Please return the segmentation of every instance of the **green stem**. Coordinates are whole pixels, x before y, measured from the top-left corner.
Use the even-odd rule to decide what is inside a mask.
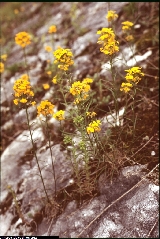
[[[100,78],[99,83],[99,91],[100,97],[100,101],[102,101],[102,83]]]
[[[16,208],[19,216],[22,220],[22,222],[28,224],[28,223],[25,219],[19,206],[17,200],[16,195],[14,191],[10,185],[7,186],[7,187],[10,191],[12,194]]]
[[[53,33],[51,36],[51,40],[53,48],[54,50],[54,44]]]
[[[54,180],[55,186],[55,197],[56,195],[56,181],[55,170],[53,156],[51,148],[51,144],[50,137],[49,128],[47,119],[46,117],[46,121],[47,131],[48,139],[50,151],[52,163],[52,167]]]
[[[113,83],[113,92],[112,90],[113,94],[114,102],[115,106],[116,116],[116,122],[117,124],[118,116],[118,105],[117,96],[116,87],[115,76],[113,68],[112,56],[111,58],[110,61],[111,68],[111,72]]]
[[[24,55],[25,61],[25,66],[27,73],[27,74],[29,78],[29,73],[27,67],[28,64],[27,63],[26,55],[25,48],[23,48]]]
[[[135,115],[135,97],[136,93],[136,89],[134,86],[134,90],[133,101],[133,140],[135,136],[135,130],[137,117],[136,119]]]
[[[40,174],[41,179],[44,189],[47,199],[48,203],[50,203],[50,201],[45,187],[44,182],[41,171],[37,156],[34,146],[34,143],[32,135],[31,128],[29,122],[29,117],[27,109],[27,105],[25,109],[26,110],[27,122],[28,127],[29,129],[31,140],[32,145],[34,154],[36,160],[36,164],[37,163]]]

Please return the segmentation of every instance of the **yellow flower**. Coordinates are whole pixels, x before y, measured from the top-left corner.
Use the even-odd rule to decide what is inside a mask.
[[[54,63],[58,63],[58,68],[60,68],[62,70],[67,71],[69,67],[70,66],[74,64],[74,61],[72,59],[73,55],[70,49],[64,49],[60,47],[55,51],[54,50],[53,54],[56,59],[54,62]]]
[[[17,15],[19,12],[19,10],[18,9],[14,9],[14,13]]]
[[[23,74],[21,77],[22,80],[29,80],[29,76],[27,74]]]
[[[93,117],[97,115],[95,112],[86,112],[86,114],[87,116],[92,118]]]
[[[108,20],[109,21],[110,21],[114,20],[118,18],[118,16],[115,11],[110,10],[109,12],[108,10],[108,13],[106,17]]]
[[[124,81],[121,85],[120,91],[124,91],[126,93],[130,91],[133,86],[131,83],[124,83]]]
[[[119,51],[119,47],[118,46],[119,42],[114,40],[115,41],[108,41],[108,43],[106,44],[104,44],[103,48],[100,48],[100,51],[107,55],[111,55],[114,54],[114,53]]]
[[[89,78],[85,78],[82,82],[86,84],[94,82],[93,81],[93,79]]]
[[[91,122],[87,128],[86,129],[88,134],[96,132],[99,132],[101,130],[100,125],[101,124],[100,120],[96,120],[96,121]]]
[[[102,48],[100,48],[100,51],[107,55],[111,55],[117,52],[118,50],[119,52],[119,48],[118,46],[119,42],[115,40],[115,35],[112,28],[102,28],[102,30],[97,31],[97,35],[98,34],[102,35],[100,36],[97,43],[99,44],[103,44]]]
[[[54,25],[53,25],[49,27],[48,33],[55,33],[57,30],[56,26]]]
[[[134,39],[133,35],[129,35],[124,38],[128,41],[132,41]]]
[[[76,98],[73,103],[75,104],[79,104],[81,100],[77,98]]]
[[[0,63],[0,73],[3,73],[4,71],[4,65],[1,61]]]
[[[35,101],[34,101],[30,103],[32,104],[33,107],[36,103]]]
[[[48,52],[51,52],[52,51],[52,47],[48,46],[45,46],[45,50]]]
[[[15,40],[16,44],[20,45],[22,48],[23,48],[30,44],[31,43],[30,39],[31,39],[30,35],[26,32],[18,32],[20,33],[16,34]]]
[[[70,93],[74,96],[76,96],[76,99],[74,100],[74,104],[77,104],[82,101],[88,98],[89,95],[87,94],[90,90],[90,86],[89,84],[93,82],[93,80],[89,78],[85,78],[82,82],[78,81],[73,83],[70,89]]]
[[[18,102],[25,103],[31,103],[31,99],[34,95],[34,91],[33,93],[32,88],[30,84],[29,78],[27,74],[25,74],[20,77],[22,78],[17,79],[14,83],[13,89],[15,93],[15,97],[17,97],[20,99],[15,99],[14,102],[14,104],[18,105]]]
[[[42,100],[39,106],[37,106],[38,113],[38,116],[41,114],[45,116],[51,115],[55,112],[53,112],[54,105],[50,102],[47,100],[43,101]]]
[[[57,76],[55,76],[54,78],[53,76],[52,82],[55,84],[57,84]]]
[[[129,21],[124,21],[126,22],[122,22],[122,26],[123,24],[122,29],[123,31],[130,30],[133,25],[135,25],[133,23]]]
[[[1,59],[5,61],[6,61],[7,57],[7,54],[3,54],[2,56],[1,54]]]
[[[139,67],[133,67],[127,70],[124,71],[128,72],[125,78],[128,82],[133,82],[137,84],[141,79],[141,76],[144,76],[144,73],[141,72],[141,68]]]
[[[53,73],[51,71],[47,71],[47,74],[50,75]]]
[[[15,105],[18,105],[18,99],[14,99],[13,101]]]
[[[81,82],[79,81],[75,82],[74,82],[71,87],[70,89],[70,93],[73,95],[80,95],[80,94],[83,90],[83,88],[82,90],[83,86]]]
[[[53,115],[54,118],[60,121],[65,119],[64,115],[65,111],[61,110],[59,111],[54,114]]]
[[[43,84],[43,88],[45,89],[49,89],[50,88],[49,84]]]
[[[27,100],[23,98],[19,101],[22,103],[26,103],[27,101]]]

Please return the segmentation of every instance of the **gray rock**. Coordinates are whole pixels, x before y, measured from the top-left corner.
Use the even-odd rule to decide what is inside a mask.
[[[127,237],[140,238],[147,237],[147,236],[158,217],[158,201],[155,192],[158,194],[158,186],[153,185],[147,180],[143,181],[139,187],[134,189],[118,202],[112,206],[107,210],[89,227],[81,234],[80,238],[87,238],[85,237],[94,238],[123,238]],[[62,238],[66,238],[77,237],[85,228],[97,216],[108,206],[115,200],[134,185],[138,182],[134,175],[136,170],[138,176],[136,177],[140,177],[140,169],[136,169],[137,165],[132,167],[127,169],[132,173],[129,178],[123,175],[126,175],[124,171],[122,171],[120,176],[117,179],[117,186],[116,186],[107,182],[105,184],[109,186],[107,191],[103,190],[103,195],[97,197],[93,199],[89,204],[85,205],[78,209],[74,208],[71,215],[66,211],[59,217],[52,227],[51,236],[55,236],[57,235]],[[158,237],[158,231],[155,227],[154,232],[155,237]],[[120,182],[120,188],[118,192],[116,191],[119,186]],[[123,187],[121,185],[123,181]]]
[[[40,175],[37,165],[36,165],[28,172],[27,176],[23,182],[21,190],[22,190],[24,194],[23,197],[22,208],[26,216],[26,218],[30,219],[28,214],[32,214],[33,219],[36,212],[40,212],[46,203],[46,197]],[[73,173],[72,168],[70,161],[66,160],[66,158],[64,152],[60,151],[60,145],[56,145],[52,147],[52,151],[54,164],[56,183],[56,189],[57,191],[63,188],[64,188],[70,184],[70,180],[72,173]],[[41,170],[47,192],[47,193],[52,201],[55,191],[55,187],[53,174],[52,167],[52,163],[51,159],[50,150],[42,151],[41,148],[37,154],[37,156]],[[27,214],[26,211],[26,207],[27,209]]]
[[[11,102],[13,99],[13,95],[14,91],[13,90],[13,86],[15,79],[15,77],[10,77],[12,78],[8,81],[4,83],[4,81],[2,86],[1,89],[1,104],[5,103],[6,101]]]
[[[11,222],[14,217],[12,213],[6,213],[8,214],[1,215],[1,222],[0,231],[0,235],[5,235],[8,230],[10,227]]]
[[[8,192],[6,188],[7,185],[11,185],[16,192],[18,189],[18,184],[25,178],[27,170],[28,170],[28,165],[25,164],[23,167],[20,163],[21,158],[24,156],[27,151],[32,149],[32,145],[30,141],[28,140],[29,138],[29,131],[24,131],[6,148],[1,157],[1,200],[2,206],[4,202],[5,204],[5,200],[8,195]],[[34,132],[33,135],[33,139],[35,140],[39,139],[39,140],[34,142],[42,143],[41,142],[43,141],[44,137],[42,132],[41,129],[37,129],[35,134]]]
[[[96,42],[98,38],[95,33],[96,32],[89,31],[91,32],[89,32],[84,35],[77,38],[77,40],[75,40],[72,48],[75,58],[76,57],[80,56],[87,48],[88,47],[89,47],[91,43],[96,43]]]

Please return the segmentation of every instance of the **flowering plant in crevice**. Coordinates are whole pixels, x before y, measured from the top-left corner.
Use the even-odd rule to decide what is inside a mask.
[[[55,193],[55,198],[57,195],[57,190],[54,157],[51,142],[51,132],[49,124],[50,117],[52,117],[59,122],[61,131],[63,136],[63,142],[67,149],[70,151],[69,158],[73,167],[79,194],[82,196],[86,194],[92,195],[92,193],[95,188],[98,172],[100,173],[102,170],[100,166],[103,159],[108,159],[107,163],[111,165],[113,162],[106,150],[106,145],[113,148],[117,147],[115,139],[115,145],[109,145],[108,141],[103,141],[101,137],[102,135],[102,122],[96,112],[96,107],[93,103],[93,90],[92,86],[94,81],[89,75],[82,79],[73,79],[72,75],[70,72],[74,63],[72,50],[60,47],[53,51],[53,48],[48,45],[44,48],[48,53],[52,52],[54,58],[54,62],[50,62],[51,68],[47,68],[47,73],[51,80],[55,89],[55,95],[49,100],[42,100],[37,106],[37,117],[43,116],[45,125],[45,131],[49,146],[51,158]],[[121,92],[124,92],[126,97],[131,96],[133,100],[132,106],[133,112],[133,127],[136,128],[136,119],[134,109],[135,108],[134,101],[136,94],[137,85],[144,75],[140,67],[136,66],[124,71],[126,71],[125,81],[123,81],[120,87],[117,83],[117,70],[114,65],[116,56],[120,50],[119,46],[119,42],[115,33],[113,25],[118,16],[115,11],[110,10],[106,17],[109,23],[112,27],[104,28],[96,32],[100,35],[97,42],[100,46],[100,52],[104,54],[105,58],[109,61],[109,69],[112,81],[106,80],[104,81],[100,80],[100,85],[99,92],[104,87],[106,91],[109,90],[114,103],[114,107],[116,112],[115,117],[116,123],[119,116],[119,103],[118,98]],[[34,99],[34,95],[28,71],[27,74],[23,75],[15,81],[13,88],[14,90],[14,104],[19,106],[25,108],[30,135],[34,153],[40,174],[46,196],[49,203],[51,202],[45,186],[34,145],[31,128],[28,115],[28,107],[36,105]],[[15,38],[16,44],[20,45],[24,50],[25,62],[27,66],[25,49],[31,42],[31,36],[26,32],[19,32]],[[127,21],[122,23],[122,32],[128,36],[128,41],[131,40],[131,32],[133,23]],[[57,30],[57,26],[53,25],[49,27],[48,32],[51,36],[53,42],[53,37]],[[42,85],[45,91],[50,88],[50,82]],[[91,164],[92,160],[98,168],[93,173]],[[64,108],[59,110],[56,113],[56,104],[65,106]],[[3,72],[3,62],[0,65],[1,72]],[[70,127],[74,129],[74,133],[67,129]],[[127,107],[127,99],[126,101],[126,109]],[[102,165],[106,168],[107,166]]]
[[[48,121],[49,117],[53,115],[54,111],[54,107],[55,107],[52,103],[47,100],[45,100],[40,102],[40,105],[37,106],[37,115],[38,117],[42,115],[45,117],[45,122],[44,120],[46,127],[46,135],[48,139],[50,152],[52,163],[52,168],[54,180],[55,195],[55,197],[57,192],[56,189],[56,177],[54,164],[54,160],[52,151],[51,146],[51,138],[49,126]]]
[[[115,33],[114,32],[112,28],[102,28],[102,30],[97,31],[97,35],[98,34],[102,35],[98,38],[98,44],[102,44],[102,46],[100,49],[101,52],[105,54],[107,59],[109,58],[109,60],[111,76],[113,83],[111,81],[109,87],[107,84],[107,88],[111,91],[113,98],[115,107],[116,115],[116,120],[115,118],[116,122],[118,118],[118,102],[117,98],[118,98],[117,94],[116,73],[113,66],[114,60],[114,58],[116,53],[119,52],[119,43],[116,39]],[[100,80],[100,82],[100,89],[102,88],[101,86],[102,84]],[[109,83],[108,81],[107,83]]]
[[[144,73],[142,72],[140,67],[138,67],[136,66],[124,71],[128,72],[127,73],[125,77],[126,81],[127,82],[122,82],[120,89],[120,91],[125,92],[125,94],[129,94],[133,100],[133,102],[131,106],[132,107],[133,115],[132,121],[133,123],[133,139],[135,135],[135,131],[137,118],[135,114],[135,98],[137,89],[137,85],[140,80],[141,82],[141,80],[144,75]],[[127,108],[127,98],[126,100],[126,104],[125,108]]]
[[[46,197],[48,202],[50,202],[50,200],[45,186],[41,170],[38,159],[34,143],[32,129],[31,131],[31,126],[29,121],[29,117],[28,108],[31,104],[33,107],[36,103],[33,99],[34,93],[31,86],[28,75],[27,74],[23,75],[18,79],[14,82],[14,86],[13,87],[15,99],[13,101],[15,105],[21,105],[19,106],[25,108],[26,115],[27,119],[27,123],[30,135],[32,145],[34,154],[38,168],[43,186]]]

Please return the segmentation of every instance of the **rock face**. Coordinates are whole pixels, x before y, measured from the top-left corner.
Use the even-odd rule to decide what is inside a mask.
[[[60,216],[52,226],[50,236],[54,236],[59,235],[60,238],[76,238],[83,230],[85,231],[78,237],[83,238],[129,238],[146,238],[158,218],[159,203],[158,203],[159,187],[152,184],[146,180],[142,181],[139,187],[135,188],[120,200],[103,213],[102,215],[85,230],[89,223],[107,207],[112,203],[136,184],[141,178],[143,174],[140,170],[144,167],[134,166],[125,168],[121,171],[120,176],[116,178],[112,184],[104,180],[105,176],[103,174],[99,180],[99,184],[101,195],[80,208],[78,209],[75,201],[70,202],[66,208],[65,212]],[[152,237],[158,238],[158,224],[156,224],[154,229],[152,232]]]

